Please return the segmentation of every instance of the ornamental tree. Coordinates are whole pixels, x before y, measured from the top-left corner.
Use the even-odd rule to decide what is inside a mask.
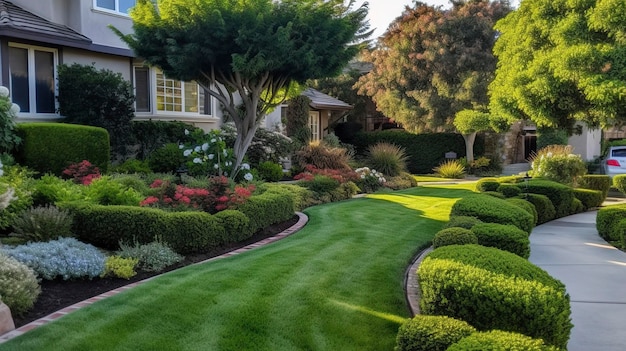
[[[497,35],[492,25],[510,11],[507,1],[468,0],[464,1],[452,1],[453,5],[448,11],[416,1],[414,8],[406,7],[404,13],[394,21],[381,39],[377,48],[365,55],[373,64],[374,68],[357,82],[359,93],[371,96],[380,111],[399,122],[407,129],[416,132],[453,130],[452,121],[457,112],[466,109],[485,108],[488,103],[487,88],[492,79],[497,62],[491,51]]]
[[[368,34],[367,5],[353,9],[354,0],[346,6],[342,0],[259,0],[251,1],[229,0],[138,0],[130,15],[133,21],[133,33],[125,35],[114,29],[133,50],[149,64],[159,67],[167,77],[188,81],[195,81],[221,103],[234,122],[237,130],[237,137],[234,147],[236,158],[235,169],[239,167],[259,125],[265,115],[285,99],[293,87],[308,80],[336,75],[359,51],[362,45],[358,41]],[[243,108],[237,108],[240,102]]]
[[[519,8],[497,23],[495,28],[501,33],[494,46],[494,53],[499,59],[495,78],[489,88],[491,97],[490,108],[492,112],[513,119],[530,119],[539,127],[555,127],[570,129],[578,119],[593,127],[601,127],[624,124],[626,117],[626,2],[619,0],[580,1],[562,0],[524,0]]]
[[[464,139],[466,146],[466,156],[468,163],[473,161],[473,146],[477,133],[492,130],[499,132],[508,129],[508,121],[491,115],[489,113],[477,110],[463,110],[456,113],[453,123],[459,133],[461,133]]]

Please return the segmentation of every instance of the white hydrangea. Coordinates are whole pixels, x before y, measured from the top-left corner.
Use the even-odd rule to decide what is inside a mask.
[[[214,154],[209,154],[208,157],[209,160],[213,160],[215,156]]]
[[[202,150],[200,146],[196,146],[194,149],[195,152],[200,152]]]
[[[197,157],[193,159],[193,163],[198,164],[202,163],[202,159],[199,158]]]
[[[183,154],[186,157],[190,156],[193,151],[194,150],[188,149],[184,151]]]
[[[11,114],[15,116],[16,115],[20,112],[21,109],[20,108],[18,104],[13,103],[11,106],[10,110],[9,110]]]
[[[9,95],[9,90],[8,88],[4,86],[0,86],[0,96],[3,97],[8,97]]]
[[[250,165],[247,163],[242,163],[241,165],[241,169],[249,170],[250,169]]]
[[[208,143],[204,143],[201,147],[202,151],[206,151],[205,152],[208,150],[209,146],[209,144]]]
[[[253,179],[253,175],[251,173],[247,173],[244,175],[244,179],[248,181],[252,181]]]

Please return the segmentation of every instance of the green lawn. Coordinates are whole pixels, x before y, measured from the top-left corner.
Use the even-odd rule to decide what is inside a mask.
[[[306,210],[310,221],[303,230],[277,243],[230,258],[188,267],[166,274],[135,288],[82,309],[61,319],[0,345],[1,350],[307,350],[392,350],[399,325],[409,314],[403,290],[403,275],[412,257],[421,249],[425,247],[447,219],[453,203],[475,185],[466,184],[423,187],[314,207]]]

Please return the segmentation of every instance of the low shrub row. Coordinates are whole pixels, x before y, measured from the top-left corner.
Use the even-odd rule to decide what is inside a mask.
[[[597,230],[600,236],[607,241],[611,242],[615,242],[619,244],[624,248],[626,248],[626,241],[625,237],[626,229],[626,204],[621,204],[619,205],[615,205],[602,208],[597,212],[596,225]]]
[[[525,210],[502,199],[482,194],[477,194],[465,197],[456,202],[453,206],[451,212],[450,216],[466,216],[475,217],[485,222],[505,224],[512,224],[530,234],[534,224],[534,219],[532,215]]]

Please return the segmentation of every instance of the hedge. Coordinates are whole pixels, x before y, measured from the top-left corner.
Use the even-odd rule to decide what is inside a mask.
[[[550,221],[556,219],[556,211],[554,205],[546,195],[538,194],[526,193],[521,195],[520,194],[520,198],[525,200],[531,203],[535,207],[537,214],[537,224],[542,224]]]
[[[251,231],[250,224],[250,219],[240,211],[236,210],[223,210],[213,215],[225,229],[223,241],[226,244],[239,242],[248,239],[255,233]]]
[[[448,222],[444,225],[444,228],[448,228],[459,227],[467,229],[471,229],[474,225],[481,223],[483,223],[482,221],[475,217],[465,216],[450,216],[450,218]]]
[[[528,234],[515,226],[495,223],[482,223],[474,226],[471,230],[475,235],[479,244],[484,246],[498,248],[498,249],[510,252],[527,259],[530,254],[530,242]]]
[[[476,332],[476,329],[464,321],[444,316],[417,315],[412,318],[404,322],[400,327],[397,335],[395,351],[445,351],[452,344]]]
[[[97,127],[58,123],[25,123],[17,125],[16,132],[23,140],[16,153],[16,159],[20,164],[36,170],[42,174],[49,173],[60,175],[64,169],[71,164],[87,160],[99,168],[102,173],[106,173],[110,162],[110,154],[109,135],[106,129]]]
[[[580,177],[577,180],[579,188],[582,188],[594,190],[600,190],[603,195],[603,202],[606,198],[609,190],[611,186],[611,178],[607,175],[584,175]]]
[[[464,139],[459,133],[431,133],[417,134],[400,131],[378,131],[380,132],[357,133],[352,141],[358,155],[365,155],[369,146],[382,142],[387,142],[403,147],[409,157],[407,164],[407,168],[410,173],[417,174],[431,174],[433,168],[439,166],[442,162],[446,160],[445,153],[452,151],[456,153],[458,158],[464,157],[466,152]],[[482,155],[484,152],[484,137],[478,135],[474,144],[474,151],[476,155]]]
[[[476,190],[480,192],[493,191],[497,191],[497,190],[500,185],[496,178],[483,178],[479,180],[478,180],[476,184]]]
[[[250,220],[248,229],[252,234],[271,225],[288,220],[294,216],[294,201],[291,195],[268,192],[258,195],[250,197],[244,204],[238,206],[237,209],[247,216]]]
[[[265,191],[269,193],[282,194],[286,194],[290,195],[293,199],[294,203],[294,211],[301,211],[306,208],[314,204],[312,191],[304,187],[294,184],[268,183],[264,183],[259,186],[260,191]]]
[[[593,208],[600,207],[603,202],[605,198],[601,190],[595,190],[579,188],[573,189],[575,198],[581,201],[583,206],[583,210],[587,210]]]
[[[571,187],[555,182],[547,180],[540,180],[535,179],[528,181],[525,185],[525,189],[527,192],[546,195],[554,205],[556,212],[556,218],[559,218],[567,216],[571,214],[572,204],[574,197],[573,189]]]
[[[472,231],[468,229],[457,227],[443,229],[436,233],[433,239],[433,247],[436,248],[449,245],[478,244],[479,242],[476,235]]]
[[[463,320],[480,330],[497,329],[521,333],[536,338],[540,338],[554,346],[566,348],[571,328],[569,296],[562,290],[531,280],[494,273],[489,270],[447,259],[436,259],[429,256],[424,259],[418,270],[418,277],[421,297],[420,307],[423,314],[444,315]],[[448,246],[443,248],[454,248],[460,246]]]
[[[499,187],[495,190],[501,193],[507,198],[509,198],[517,196],[522,192],[521,188],[518,185],[514,184],[507,183],[503,183],[499,185]]]
[[[533,351],[558,351],[562,349],[550,345],[546,345],[542,339],[534,339],[522,334],[495,330],[491,331],[481,332],[474,333],[451,345],[447,350],[450,351],[474,351],[497,350],[503,351],[508,350],[512,351],[516,350]]]
[[[622,219],[626,218],[626,204],[621,204],[619,205],[615,205],[604,207],[598,210],[596,220],[596,227],[599,234],[605,241],[618,241],[622,240],[623,233],[621,233],[619,223]]]
[[[453,206],[451,212],[450,216],[470,216],[475,217],[484,222],[507,224],[512,224],[525,231],[529,234],[533,227],[534,220],[533,216],[521,208],[510,203],[505,200],[482,194],[477,194],[465,197],[457,201]]]
[[[534,227],[537,223],[538,219],[538,214],[537,210],[533,204],[526,200],[519,197],[514,197],[516,198],[507,198],[506,201],[510,203],[523,209],[533,216],[534,222],[533,220],[533,225]]]

